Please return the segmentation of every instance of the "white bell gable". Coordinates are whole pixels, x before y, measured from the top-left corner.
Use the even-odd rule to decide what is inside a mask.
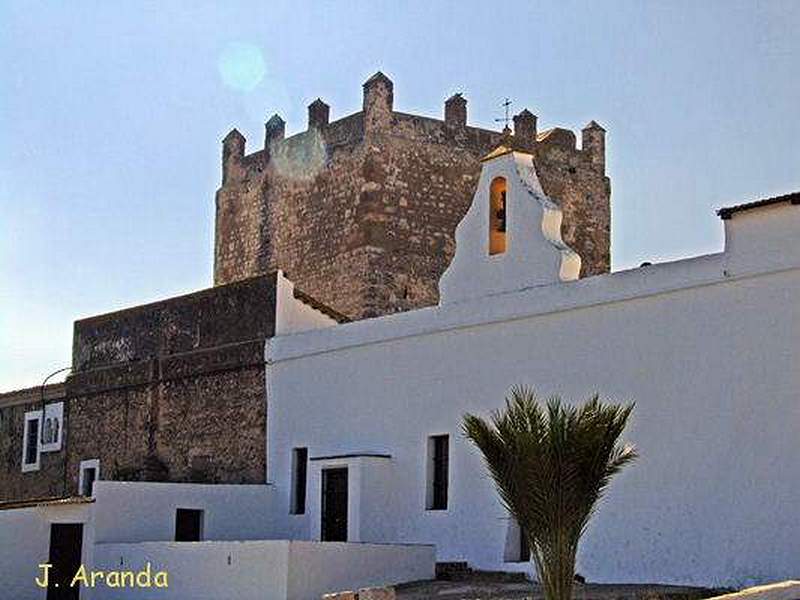
[[[454,259],[439,281],[440,304],[454,303],[522,289],[578,279],[581,265],[580,256],[562,240],[560,230],[562,219],[562,211],[558,203],[546,196],[537,176],[532,154],[500,146],[485,158],[477,188],[470,208],[456,229],[456,249]],[[490,219],[495,219],[492,215],[491,194],[492,182],[499,178],[505,179],[505,215],[504,250],[490,252]]]

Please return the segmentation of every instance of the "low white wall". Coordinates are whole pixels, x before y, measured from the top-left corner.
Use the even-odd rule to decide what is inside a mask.
[[[0,599],[19,600],[40,600],[46,598],[46,590],[35,585],[35,579],[41,575],[38,565],[48,562],[49,555],[50,527],[52,523],[84,523],[83,556],[84,563],[90,561],[92,552],[88,505],[48,507],[16,509],[0,511]]]
[[[270,485],[240,485],[97,481],[95,485],[95,509],[96,541],[100,543],[115,542],[170,541],[174,539],[176,508],[200,509],[204,511],[203,538],[209,540],[245,540],[268,539],[272,537],[269,517]]]
[[[123,570],[140,571],[149,561],[153,575],[160,570],[167,571],[169,588],[115,588],[99,585],[93,589],[92,600],[122,600],[146,597],[150,600],[216,600],[232,598],[239,600],[318,600],[325,592],[433,578],[435,551],[431,546],[414,546],[276,541],[174,543],[170,542],[150,542],[134,544],[98,544],[95,548],[95,569],[107,571]]]
[[[9,598],[24,600],[44,598],[44,591],[35,586],[34,580],[39,574],[38,564],[47,562],[50,526],[34,508],[0,511],[0,579],[3,589],[3,594],[7,594]]]
[[[423,545],[390,545],[291,541],[290,546],[288,589],[288,600],[317,600],[325,593],[348,590],[356,590],[361,587],[384,586],[406,582],[433,579],[435,574],[435,547]]]
[[[98,544],[95,548],[95,570],[141,570],[149,561],[153,573],[164,569],[168,574],[168,588],[111,588],[101,584],[94,588],[93,600],[159,599],[192,600],[218,600],[232,598],[239,600],[286,600],[289,549],[287,541],[251,541],[247,542],[197,542],[193,543],[151,542],[132,544]]]

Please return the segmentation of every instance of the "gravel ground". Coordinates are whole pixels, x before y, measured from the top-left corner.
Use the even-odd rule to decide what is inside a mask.
[[[526,598],[533,600],[543,600],[543,594],[539,585],[528,581],[501,581],[471,580],[467,579],[458,581],[427,581],[404,584],[396,587],[397,600],[506,600],[514,600]],[[722,592],[705,588],[651,584],[575,584],[573,596],[574,600],[694,600],[712,596]]]

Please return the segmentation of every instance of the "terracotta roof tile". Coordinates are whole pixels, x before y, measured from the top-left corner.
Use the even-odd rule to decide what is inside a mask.
[[[730,219],[735,213],[780,203],[787,202],[793,205],[800,205],[800,191],[755,201],[721,208],[717,211],[717,215],[724,220]]]

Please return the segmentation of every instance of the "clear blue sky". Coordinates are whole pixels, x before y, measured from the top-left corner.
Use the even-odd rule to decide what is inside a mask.
[[[468,98],[470,124],[492,126],[504,96],[539,115],[540,128],[557,125],[578,129],[594,118],[608,129],[608,168],[613,184],[613,269],[721,250],[722,229],[714,208],[800,188],[800,1],[564,2],[291,2],[19,2],[0,1],[0,310],[0,391],[39,383],[47,373],[70,363],[72,322],[78,318],[209,286],[212,279],[213,198],[220,179],[220,140],[233,125],[245,134],[252,151],[260,146],[265,118],[277,111],[288,121],[288,134],[305,128],[307,104],[319,95],[331,105],[333,119],[360,109],[362,81],[380,68],[395,81],[395,106],[398,110],[439,116],[444,98],[459,90]]]

